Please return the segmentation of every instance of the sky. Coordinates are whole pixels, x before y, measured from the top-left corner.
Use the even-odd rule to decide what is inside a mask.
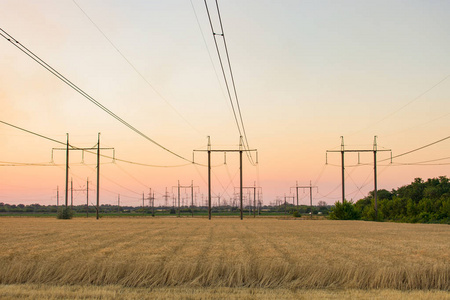
[[[379,150],[392,150],[393,161],[390,165],[390,151],[378,152],[378,188],[391,190],[408,184],[418,177],[425,179],[448,175],[450,139],[402,156],[396,156],[448,137],[450,125],[450,35],[450,1],[241,1],[219,1],[220,14],[249,148],[258,151],[258,163],[255,167],[244,154],[243,168],[244,186],[261,186],[264,205],[294,194],[292,187],[313,185],[313,205],[323,200],[330,205],[341,199],[340,153],[325,151],[340,150],[342,135],[345,149],[372,150],[375,135]],[[79,147],[94,147],[100,134],[100,147],[113,148],[116,158],[153,166],[137,165],[102,157],[100,169],[100,202],[115,205],[119,194],[122,205],[142,206],[142,193],[146,199],[151,188],[156,198],[155,205],[163,205],[166,187],[171,199],[179,180],[181,186],[196,185],[196,205],[207,197],[207,153],[196,151],[192,165],[193,150],[206,150],[209,135],[212,149],[221,150],[239,149],[240,136],[229,100],[204,2],[199,0],[140,1],[60,0],[0,0],[0,28],[18,41],[96,100],[169,152],[123,125],[54,76],[5,39],[0,37],[0,120],[62,142],[68,132],[70,144]],[[64,201],[65,173],[65,153],[61,145],[0,123],[0,202],[15,204],[53,204]],[[345,198],[355,201],[364,197],[373,189],[373,153],[359,154],[345,153]],[[239,153],[212,153],[212,183],[213,203],[217,203],[217,197],[229,202],[239,187]],[[93,153],[70,152],[70,175],[74,189],[74,204],[84,204],[86,200],[86,183],[89,179],[89,198],[95,201],[96,157]],[[207,0],[215,33],[221,33],[215,2]],[[309,189],[299,189],[299,203],[309,205]],[[222,37],[216,34],[221,57],[226,58]],[[190,199],[190,190],[182,189],[182,199]],[[113,156],[113,150],[103,150],[102,154]]]

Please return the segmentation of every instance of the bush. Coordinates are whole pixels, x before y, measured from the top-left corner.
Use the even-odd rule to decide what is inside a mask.
[[[330,219],[337,220],[355,220],[359,219],[359,214],[353,203],[348,201],[344,200],[343,204],[338,201],[335,203],[335,207],[332,210],[329,216]]]
[[[59,207],[57,213],[57,219],[72,219],[73,215],[73,211],[72,210],[70,207]]]

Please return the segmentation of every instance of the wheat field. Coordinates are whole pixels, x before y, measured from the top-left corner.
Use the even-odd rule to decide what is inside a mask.
[[[273,293],[285,293],[286,297],[301,298],[304,291],[343,296],[386,291],[390,293],[415,293],[445,299],[450,296],[450,227],[446,225],[381,223],[353,221],[301,220],[265,218],[239,220],[235,218],[215,218],[211,221],[201,218],[117,218],[60,220],[37,218],[5,218],[0,218],[0,297],[7,298],[30,292],[55,290],[58,296],[61,289],[69,291],[75,287],[93,295],[115,291],[134,291],[128,298],[140,291],[157,291],[163,295],[169,290],[173,294],[203,292],[211,296],[202,298],[211,298],[227,291],[238,298],[258,295],[271,299]]]

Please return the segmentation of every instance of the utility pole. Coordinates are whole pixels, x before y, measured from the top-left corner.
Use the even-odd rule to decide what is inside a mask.
[[[155,217],[155,211],[154,204],[155,196],[153,191],[153,194],[151,198],[152,204],[152,217]]]
[[[342,181],[342,201],[344,204],[345,196],[345,171],[344,156],[345,152],[344,145],[344,139],[342,135],[341,137],[341,166],[342,166],[341,170],[342,174],[341,173]]]
[[[194,217],[194,192],[193,179],[191,182],[191,207],[192,217]]]
[[[59,207],[59,186],[57,186],[57,207]]]
[[[377,136],[374,136],[373,152],[374,156],[374,200],[375,212],[375,216],[376,220],[378,220],[378,216],[377,199],[377,150],[377,140],[376,142]]]
[[[211,219],[212,214],[211,205],[211,149],[210,136],[208,136],[208,143],[207,147],[208,159],[208,217],[210,221]]]
[[[69,145],[69,135],[67,132],[67,143],[66,148],[52,148],[52,162],[53,160],[53,150],[66,150],[66,193],[65,202],[66,208],[68,205],[68,181],[69,159],[69,151],[82,151],[83,159],[84,162],[84,151],[95,154],[92,152],[87,151],[90,150],[96,150],[97,162],[97,203],[96,207],[97,213],[96,218],[99,219],[99,193],[100,187],[99,189],[100,181],[100,150],[113,150],[113,162],[115,159],[115,148],[100,148],[100,133],[98,133],[98,140],[97,144],[93,147],[83,148],[73,147]]]
[[[179,214],[181,213],[180,210],[180,184],[178,179],[178,217],[182,216]]]
[[[298,186],[298,182],[296,182],[296,186],[295,187],[291,187],[291,189],[295,188],[296,189],[297,205],[297,211],[298,209],[299,202],[298,191],[300,189],[309,189],[310,199],[311,219],[312,217],[312,212],[313,208],[312,201],[312,189],[315,188],[317,189],[317,193],[318,191],[318,186],[312,186],[311,180],[309,186]]]
[[[87,178],[86,191],[86,201],[87,199],[86,206],[86,216],[88,219],[89,209],[89,178]]]
[[[73,194],[74,190],[73,185],[73,178],[71,178],[70,183],[70,197],[71,201],[70,202],[71,206],[70,204],[71,209],[73,209]],[[84,189],[75,189],[75,191],[84,191]]]
[[[71,178],[70,186],[71,188],[71,209],[73,209],[73,178]]]
[[[242,138],[242,136],[240,136],[239,150],[240,164],[240,219],[243,220],[243,172],[242,155],[243,155],[242,148],[243,143]]]
[[[376,221],[378,216],[377,201],[377,160],[376,162],[377,156],[377,152],[387,152],[387,151],[391,152],[391,164],[392,162],[392,153],[391,149],[387,149],[379,150],[377,148],[377,136],[374,137],[373,149],[369,150],[360,150],[354,149],[350,150],[348,149],[344,149],[344,139],[341,135],[341,151],[331,150],[327,150],[326,153],[331,152],[341,152],[341,158],[342,180],[342,202],[344,202],[345,196],[345,191],[344,172],[345,168],[344,161],[344,152],[354,152],[358,153],[367,152],[373,152],[374,156],[374,203],[375,215]],[[326,165],[327,163],[327,156],[326,158]],[[359,165],[359,160],[358,163]]]
[[[248,208],[249,216],[251,215],[252,207],[251,198],[251,194],[249,190],[248,192]]]
[[[262,187],[258,187],[256,186],[256,182],[254,182],[254,186],[250,186],[242,187],[242,189],[254,190],[253,191],[253,197],[254,207],[253,211],[254,213],[254,217],[256,217],[256,194],[257,190],[259,195],[259,192],[262,192]],[[250,194],[249,192],[249,203],[251,203]],[[250,206],[252,205],[249,205],[249,213],[250,211]]]
[[[120,214],[120,194],[118,194],[118,214]]]
[[[152,190],[153,189],[149,188],[149,192],[148,197],[149,198],[145,199],[149,201],[149,206],[151,206],[152,210],[152,217],[156,216],[155,215],[154,206],[154,192],[152,197]]]
[[[288,197],[290,200],[292,197],[293,205],[294,206],[295,206],[294,202],[295,196],[286,196],[286,194],[284,195],[285,207],[285,215],[287,212],[287,201]]]
[[[199,188],[198,186],[194,186],[193,184],[193,180],[191,180],[191,185],[186,186],[182,186],[181,187],[180,182],[178,179],[178,184],[179,185],[171,187],[173,192],[173,188],[177,188],[178,196],[178,217],[180,217],[180,190],[183,189],[190,189],[191,191],[191,200],[192,206],[193,206],[193,199],[194,193],[193,195],[194,187]],[[191,212],[192,210],[192,217],[193,215],[193,207],[192,207]],[[187,205],[188,201],[187,203],[186,201],[186,207]]]
[[[143,214],[145,214],[145,205],[144,200],[145,202],[145,196],[143,191],[142,196],[142,202]]]
[[[253,205],[254,209],[253,207],[254,213],[254,219],[256,216],[256,180],[254,183],[254,198],[253,196],[254,203],[254,207]]]
[[[99,190],[100,174],[100,133],[98,133],[97,153],[97,189],[96,194],[97,192],[97,197],[96,208],[97,206],[96,213],[96,218],[98,221],[99,217],[99,198],[100,194]]]
[[[168,193],[167,186],[166,189],[164,196],[163,194],[163,198],[165,199],[165,207],[169,208],[167,207],[169,207],[168,204],[168,198],[170,197]]]
[[[69,164],[69,135],[70,134],[66,133],[67,137],[66,152],[66,178],[65,195],[65,206],[67,209],[68,203],[68,182]]]
[[[213,199],[215,198],[218,199],[218,208],[217,206],[218,216],[220,213],[220,194],[217,195],[219,196],[213,197],[211,198]]]
[[[177,210],[177,216],[180,217],[180,184],[179,179],[177,185],[178,186],[172,186],[172,192],[173,194],[173,189],[176,188],[177,188],[177,203],[178,201]],[[175,203],[174,206],[175,208]]]
[[[243,192],[242,188],[243,182],[243,163],[242,156],[243,152],[247,152],[258,151],[255,149],[243,149],[243,139],[241,135],[240,139],[239,148],[238,150],[212,150],[211,147],[210,138],[208,135],[208,141],[207,150],[194,150],[194,152],[208,152],[208,209],[209,221],[211,218],[211,152],[221,152],[226,154],[228,152],[239,152],[240,164],[240,219],[243,220]],[[256,159],[256,165],[258,162]]]

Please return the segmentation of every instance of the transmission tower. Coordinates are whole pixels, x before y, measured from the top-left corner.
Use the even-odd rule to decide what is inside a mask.
[[[342,183],[342,201],[344,204],[345,196],[345,173],[344,154],[347,152],[354,152],[358,153],[369,152],[373,152],[374,158],[374,200],[375,218],[377,219],[378,214],[377,203],[377,152],[391,152],[391,164],[392,162],[392,153],[391,149],[387,149],[379,150],[377,146],[377,136],[374,136],[373,148],[372,150],[350,149],[344,149],[344,138],[345,137],[341,136],[341,150],[327,150],[326,153],[331,152],[341,152],[341,161]],[[326,155],[326,164],[328,163]]]

